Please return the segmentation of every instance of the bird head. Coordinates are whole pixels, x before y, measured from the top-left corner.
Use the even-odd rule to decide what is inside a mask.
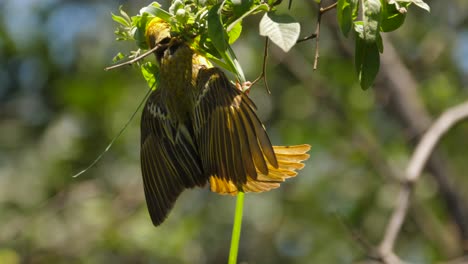
[[[146,33],[145,31],[147,45],[152,49],[156,47],[155,53],[158,63],[163,56],[165,51],[170,43],[172,39],[171,32],[171,27],[169,23],[160,18],[156,17],[151,20],[148,24],[146,28]]]
[[[145,34],[147,43],[150,48],[154,48],[157,45],[166,44],[170,41],[171,37],[171,29],[170,24],[163,20],[163,19],[156,17],[151,20],[147,25]]]

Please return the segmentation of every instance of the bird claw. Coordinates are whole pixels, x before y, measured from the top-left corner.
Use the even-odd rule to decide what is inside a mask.
[[[242,84],[238,82],[236,82],[236,87],[241,91],[246,94],[248,94],[250,91],[250,89],[253,84],[252,82],[248,81],[244,82]]]

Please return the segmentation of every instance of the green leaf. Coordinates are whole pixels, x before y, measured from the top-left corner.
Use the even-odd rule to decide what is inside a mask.
[[[169,13],[163,9],[159,8],[162,6],[159,3],[155,2],[154,2],[149,5],[145,7],[143,7],[140,11],[140,16],[145,16],[143,15],[148,14],[155,17],[158,17],[168,22],[170,22],[170,21],[173,16]]]
[[[154,17],[149,17],[148,13],[144,13],[143,15],[139,16],[132,17],[133,21],[132,21],[136,28],[134,35],[134,38],[136,42],[138,47],[142,49],[148,49],[148,47],[145,34],[146,34],[146,27],[147,23]]]
[[[428,4],[421,0],[412,0],[411,2],[415,4],[417,6],[427,11],[428,12],[430,12],[430,8]]]
[[[131,21],[131,19],[129,15],[123,10],[123,6],[121,4],[119,7],[119,11],[123,18],[124,17],[127,21]]]
[[[355,65],[357,73],[361,88],[365,90],[369,88],[373,83],[375,79],[378,72],[380,66],[380,62],[379,51],[376,42],[368,42],[357,36],[356,35],[355,54]]]
[[[254,1],[252,0],[232,0],[233,6],[233,11],[235,15],[235,17],[240,17],[251,9],[254,3]]]
[[[381,4],[379,0],[363,0],[363,30],[362,39],[368,42],[375,42],[378,34],[379,34],[379,27],[381,16]]]
[[[397,7],[397,3],[390,3],[385,0],[383,1],[382,2],[382,17],[380,27],[382,32],[388,32],[393,31],[400,27],[404,22],[406,17],[406,11],[405,6],[406,8],[407,4],[402,4],[403,8],[402,7],[400,11]]]
[[[223,26],[219,12],[222,5],[221,3],[214,6],[209,10],[207,18],[208,28],[208,34],[214,46],[219,52],[219,53],[223,53],[227,51],[228,42],[227,40],[228,38]]]
[[[157,83],[159,79],[158,77],[159,75],[159,69],[156,64],[154,64],[150,62],[147,62],[141,65],[141,71],[144,78],[151,89],[155,90],[157,87]]]
[[[115,64],[116,62],[120,61],[125,58],[125,55],[123,53],[119,52],[120,53],[116,54],[112,60]]]
[[[269,12],[264,15],[260,22],[260,35],[266,36],[274,43],[281,48],[285,52],[289,51],[296,43],[300,33],[300,24],[294,20],[294,18],[288,15],[280,15],[273,12]]]
[[[239,81],[239,82],[244,83],[246,80],[241,66],[235,55],[235,54],[230,45],[228,47],[228,56],[229,60],[228,62],[231,66],[231,63],[234,70],[235,70],[234,72],[236,75]]]
[[[255,6],[254,7],[241,15],[228,25],[227,29],[228,33],[237,23],[241,23],[243,18],[244,18],[254,13],[262,11],[268,12],[268,5],[266,4],[260,4]]]
[[[183,9],[184,7],[184,3],[180,0],[174,0],[169,8],[169,13],[174,15],[179,9]]]
[[[112,19],[116,22],[122,25],[123,26],[127,27],[132,26],[127,22],[129,21],[126,21],[124,17],[116,15],[112,13],[111,12]]]
[[[357,7],[357,0],[338,0],[337,5],[337,19],[341,30],[343,34],[347,37],[350,30],[351,30],[353,20],[353,14]]]
[[[228,43],[231,44],[235,42],[238,38],[240,35],[242,31],[242,24],[240,23],[236,23],[232,29],[228,32],[229,39]]]
[[[237,78],[242,82],[245,82],[245,77],[241,67],[237,60],[233,51],[228,43],[229,38],[223,25],[220,14],[221,10],[223,6],[224,2],[213,6],[208,12],[207,20],[208,26],[208,36],[211,38],[211,42],[222,58],[226,63],[230,67],[226,69],[236,74]]]
[[[383,53],[384,50],[383,41],[380,35],[381,34],[378,34],[376,40],[376,44],[378,49],[380,53]]]
[[[359,13],[359,2],[360,4],[359,0],[352,0],[355,1],[354,8],[352,10],[352,21],[353,21],[357,20]]]

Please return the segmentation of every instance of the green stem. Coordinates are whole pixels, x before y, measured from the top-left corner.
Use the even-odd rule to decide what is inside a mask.
[[[266,8],[264,9],[268,10],[268,5],[266,4],[261,4],[257,6],[245,13],[240,17],[234,21],[226,28],[226,32],[230,32],[234,27],[236,24],[241,22],[242,20],[242,19],[251,14],[255,11],[260,8]]]
[[[230,250],[229,257],[229,264],[235,264],[237,263],[237,259],[240,237],[242,223],[243,207],[244,198],[244,194],[243,192],[239,192],[237,196],[236,206],[234,220],[233,228],[232,233]]]

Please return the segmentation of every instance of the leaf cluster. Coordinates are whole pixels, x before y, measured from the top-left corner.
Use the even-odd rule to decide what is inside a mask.
[[[412,4],[430,12],[429,6],[421,0],[338,0],[337,5],[337,18],[341,31],[346,37],[353,28],[355,35],[355,65],[360,84],[363,89],[369,88],[374,81],[379,69],[380,59],[380,55],[383,51],[383,46],[380,33],[393,31],[399,28],[404,23],[408,8]]]
[[[131,59],[136,57],[140,54],[140,50],[148,50],[145,33],[147,25],[152,19],[158,17],[171,24],[171,35],[182,39],[198,53],[203,55],[211,60],[219,66],[235,74],[239,82],[244,82],[245,78],[241,67],[236,58],[231,46],[239,37],[242,31],[242,22],[244,18],[261,12],[265,13],[260,25],[260,34],[269,38],[282,49],[287,51],[296,43],[300,32],[300,26],[290,15],[276,14],[276,5],[280,3],[275,1],[245,0],[227,0],[220,2],[216,0],[173,0],[168,11],[162,10],[160,3],[154,2],[141,9],[138,15],[130,17],[120,7],[120,15],[112,14],[113,20],[120,24],[116,32],[117,40],[128,40],[135,41],[139,49],[128,55],[118,54],[117,60]],[[155,65],[148,64],[140,69],[150,85],[154,85],[154,77],[148,79],[151,75],[147,70],[155,71]]]
[[[130,40],[136,42],[138,49],[125,56],[119,53],[114,60],[134,59],[141,55],[141,50],[148,50],[145,33],[149,22],[156,17],[162,19],[171,25],[171,36],[179,38],[189,45],[198,53],[206,57],[224,69],[233,73],[239,82],[245,82],[245,78],[241,67],[231,46],[241,36],[243,20],[249,16],[264,13],[259,25],[259,34],[266,37],[287,53],[297,42],[301,30],[300,26],[293,17],[287,14],[277,14],[276,7],[283,1],[273,0],[207,0],[173,0],[168,10],[162,9],[160,3],[154,2],[141,9],[138,15],[130,17],[120,7],[120,15],[112,15],[113,19],[120,24],[116,32],[117,40]],[[355,67],[360,84],[363,89],[367,89],[372,85],[379,70],[380,58],[383,48],[381,33],[393,31],[397,29],[404,23],[408,8],[413,4],[429,12],[429,6],[421,0],[338,0],[336,4],[338,24],[344,36],[348,37],[352,31],[355,37]],[[149,85],[153,88],[156,84],[157,66],[150,62],[142,63],[137,63]]]

